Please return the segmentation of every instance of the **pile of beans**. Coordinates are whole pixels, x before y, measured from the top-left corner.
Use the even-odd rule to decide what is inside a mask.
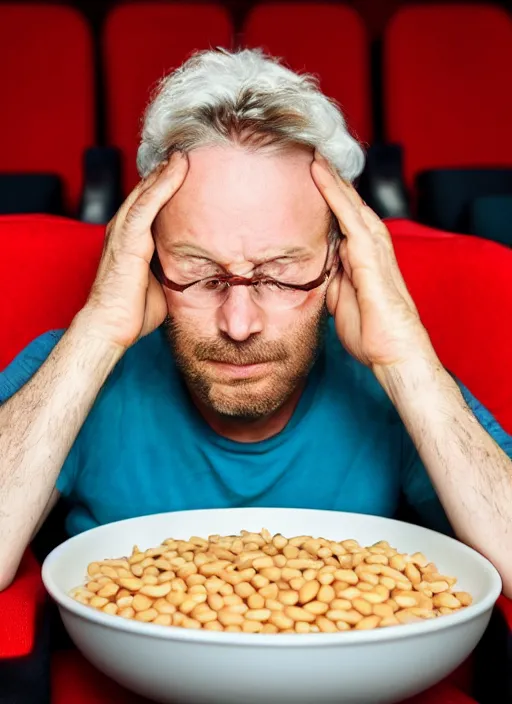
[[[71,596],[81,603],[112,615],[161,625],[218,631],[273,634],[282,633],[325,633],[393,626],[450,614],[471,604],[473,598],[466,592],[453,591],[456,578],[439,574],[437,568],[420,553],[400,554],[385,541],[363,548],[355,540],[333,541],[304,535],[288,539],[280,534],[272,535],[264,529],[259,533],[243,531],[239,536],[192,537],[187,541],[168,538],[160,546],[142,551],[135,545],[131,556],[94,562],[89,565],[87,583],[71,591]]]

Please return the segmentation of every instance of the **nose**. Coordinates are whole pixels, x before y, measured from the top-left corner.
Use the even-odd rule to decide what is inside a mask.
[[[252,298],[250,287],[240,286],[234,286],[229,289],[226,300],[218,310],[218,321],[219,329],[232,339],[240,342],[246,340],[253,334],[260,333],[263,329],[263,311],[255,303]]]

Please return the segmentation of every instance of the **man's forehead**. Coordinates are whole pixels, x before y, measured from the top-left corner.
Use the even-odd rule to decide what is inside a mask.
[[[189,155],[190,168],[184,183],[169,203],[162,210],[158,220],[158,231],[165,237],[166,245],[192,245],[209,252],[231,245],[234,251],[241,247],[246,251],[249,245],[253,255],[261,256],[295,249],[315,247],[325,235],[330,223],[329,210],[311,176],[310,167],[312,156],[303,150],[294,150],[266,152],[250,152],[240,147],[211,147],[194,150]]]
[[[257,255],[251,259],[255,263],[262,263],[269,260],[281,257],[295,258],[299,258],[310,255],[312,252],[311,248],[306,246],[283,246],[277,245],[266,248],[260,248]],[[207,259],[212,258],[213,251],[204,248],[197,244],[192,239],[188,241],[183,240],[170,243],[167,248],[170,253],[178,256],[187,257],[203,257]]]

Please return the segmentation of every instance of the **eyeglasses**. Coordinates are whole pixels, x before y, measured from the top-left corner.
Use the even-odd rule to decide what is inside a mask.
[[[236,286],[249,286],[254,301],[260,307],[270,309],[289,309],[301,305],[306,299],[309,292],[321,286],[329,277],[331,270],[328,264],[332,248],[328,247],[325,261],[321,274],[314,280],[301,284],[282,282],[262,274],[251,278],[227,274],[209,277],[183,285],[177,283],[167,278],[164,272],[156,250],[151,263],[151,268],[156,278],[161,285],[171,290],[182,294],[184,303],[195,308],[217,308],[223,305],[228,297],[230,288]]]

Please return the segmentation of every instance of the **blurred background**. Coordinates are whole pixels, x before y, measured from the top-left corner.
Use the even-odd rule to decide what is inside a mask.
[[[348,0],[344,2],[255,2],[251,0],[227,0],[216,2],[127,2],[84,0],[73,2],[0,2],[0,58],[2,69],[2,108],[0,115],[0,214],[29,213],[59,214],[93,223],[106,223],[137,180],[135,161],[143,111],[156,82],[196,50],[211,47],[261,47],[284,60],[292,69],[316,73],[323,91],[341,104],[353,133],[362,141],[367,152],[367,166],[357,185],[365,200],[383,217],[409,217],[439,229],[484,237],[512,246],[512,88],[512,2],[414,3],[403,0]]]

